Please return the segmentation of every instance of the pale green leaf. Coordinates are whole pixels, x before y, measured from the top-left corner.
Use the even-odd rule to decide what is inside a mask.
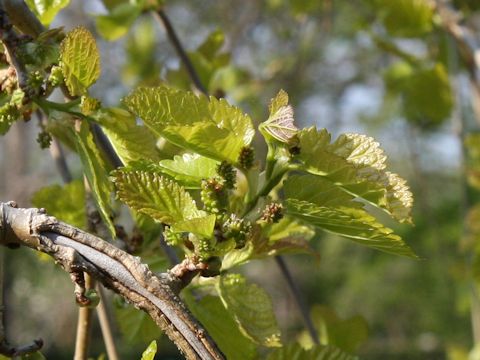
[[[61,55],[60,53],[61,66],[65,81],[70,94],[74,96],[84,95],[89,87],[100,77],[100,57],[94,37],[88,30],[82,27],[79,27],[67,33],[66,37],[61,44]]]
[[[92,195],[96,203],[102,219],[109,230],[112,237],[115,238],[116,234],[112,219],[111,196],[113,189],[112,185],[108,178],[107,167],[103,161],[100,153],[96,146],[92,134],[89,129],[89,124],[83,121],[79,132],[74,131],[76,147],[82,163],[84,172],[90,187]]]
[[[177,232],[188,232],[193,233],[200,236],[204,238],[211,238],[213,234],[216,219],[216,215],[208,215],[208,216],[190,219],[177,222],[172,225],[172,231]]]
[[[227,359],[238,360],[247,360],[255,358],[256,345],[241,333],[232,315],[223,305],[219,297],[208,295],[197,300],[192,296],[187,296],[186,300],[188,307],[196,318],[200,321],[225,355]]]
[[[105,109],[101,109],[94,117],[102,126],[123,163],[127,164],[132,161],[143,160],[155,162],[160,160],[159,152],[156,147],[156,143],[157,139],[151,131],[145,126],[141,125],[137,125],[135,118],[127,111],[119,108],[109,108]]]
[[[126,34],[134,22],[142,12],[142,8],[141,4],[136,4],[129,2],[114,6],[108,15],[99,15],[95,17],[96,26],[100,35],[104,38],[111,41],[116,40]]]
[[[147,348],[142,354],[142,356],[141,360],[153,360],[156,354],[157,350],[157,344],[155,340],[153,340]]]
[[[198,52],[208,59],[213,59],[214,57],[223,45],[225,40],[225,35],[221,30],[217,29],[210,34],[205,40],[199,47],[196,52]]]
[[[275,350],[270,353],[266,359],[269,360],[357,360],[360,358],[349,354],[333,346],[326,346],[320,345],[308,350],[304,349],[298,344],[294,343]]]
[[[169,224],[204,216],[203,212],[198,210],[194,201],[189,194],[178,184],[158,174],[144,171],[126,171],[118,170],[112,173],[119,199],[126,203],[131,208],[139,212],[150,216],[157,221]]]
[[[258,344],[269,347],[276,347],[281,346],[280,333],[275,316],[273,312],[271,300],[265,291],[255,284],[248,284],[245,278],[238,274],[228,274],[220,277],[218,285],[218,290],[223,303],[228,311],[234,318],[243,334]]]
[[[173,160],[163,160],[159,162],[159,166],[163,169],[161,171],[171,176],[172,177],[184,186],[188,188],[200,188],[202,180],[214,177],[216,174],[216,170],[219,162],[209,158],[207,158],[197,154],[186,153],[186,154],[174,156]]]
[[[115,316],[124,341],[129,344],[141,344],[148,343],[153,338],[159,338],[162,334],[162,332],[148,314],[135,308],[125,303],[123,307],[115,306]]]
[[[60,220],[79,228],[85,228],[86,223],[85,206],[85,191],[83,182],[79,180],[75,180],[70,183],[63,186],[55,185],[44,187],[34,193],[31,201],[34,206],[40,208],[45,208],[48,214],[54,216]]]
[[[411,222],[411,209],[413,205],[413,197],[405,181],[397,175],[386,171],[385,156],[378,143],[371,138],[364,135],[354,134],[343,134],[335,142],[331,143],[331,135],[324,129],[319,131],[313,127],[298,131],[299,144],[301,149],[299,158],[303,163],[304,169],[309,172],[323,177],[355,196],[362,198],[383,209],[400,222]]]
[[[340,319],[337,314],[333,309],[324,306],[316,305],[311,309],[311,318],[318,333],[318,340],[321,345],[332,345],[340,349],[350,353],[355,353],[362,344],[367,340],[368,334],[368,325],[366,321],[363,317],[358,315],[345,319]],[[316,345],[312,340],[310,334],[304,330],[299,337],[299,341],[304,348],[309,349]]]
[[[32,11],[39,19],[43,25],[47,26],[51,23],[58,12],[69,4],[70,0],[26,0],[27,4]]]
[[[226,160],[232,163],[236,163],[241,150],[245,146],[249,145],[253,138],[254,132],[251,120],[248,115],[242,113],[240,109],[230,105],[223,99],[219,100],[213,97],[209,99],[203,96],[198,97],[189,92],[162,87],[155,88],[138,88],[124,100],[125,104],[138,116],[143,119],[144,123],[158,135],[162,136],[174,144],[207,157],[221,161]]]
[[[295,199],[287,199],[286,202],[288,214],[307,223],[318,227],[330,232],[344,236],[363,245],[389,253],[411,257],[415,257],[415,255],[399,236],[395,235],[392,230],[377,222],[375,218],[362,209],[355,208],[351,206],[327,207],[318,205],[307,201]]]

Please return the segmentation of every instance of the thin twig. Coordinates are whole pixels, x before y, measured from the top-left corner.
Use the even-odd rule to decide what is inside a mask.
[[[74,360],[86,360],[88,357],[88,352],[91,334],[92,323],[93,309],[88,307],[80,307],[78,313],[78,318],[76,335]],[[85,282],[85,288],[88,289],[92,288],[92,280],[90,276],[86,273],[84,274]]]
[[[98,283],[96,289],[99,297],[100,301],[97,307],[96,307],[103,338],[107,352],[107,356],[109,360],[118,360],[119,358],[116,347],[111,326],[111,322],[108,313],[107,305],[106,300],[106,295],[103,287]]]
[[[178,55],[186,69],[193,83],[197,89],[205,95],[208,95],[208,92],[206,88],[202,83],[198,74],[185,50],[177,35],[175,30],[168,17],[162,9],[153,12],[155,18],[161,22],[165,28],[168,37],[170,41],[174,47]]]
[[[319,343],[319,338],[316,330],[314,326],[311,318],[308,312],[307,307],[304,301],[300,291],[289,270],[284,260],[280,255],[275,257],[276,262],[280,269],[284,277],[293,296],[298,308],[300,311],[305,325],[311,337],[313,342],[318,345]]]

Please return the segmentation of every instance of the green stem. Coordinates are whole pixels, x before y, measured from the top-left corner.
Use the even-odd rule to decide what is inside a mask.
[[[260,190],[247,204],[242,217],[244,217],[254,209],[257,204],[258,200],[262,197],[267,196],[270,192],[282,179],[286,172],[292,170],[292,166],[286,166],[277,170],[266,182]]]
[[[83,119],[89,118],[80,112],[74,111],[71,109],[75,106],[79,105],[81,100],[80,98],[71,101],[67,103],[58,103],[54,102],[41,98],[35,98],[33,101],[44,110],[44,112],[48,114],[50,110],[56,110],[62,112],[68,113]]]
[[[276,162],[277,162],[275,156],[275,150],[274,146],[270,143],[267,143],[268,149],[268,151],[266,159],[266,168],[265,172],[266,176],[266,179],[270,179],[272,175]]]

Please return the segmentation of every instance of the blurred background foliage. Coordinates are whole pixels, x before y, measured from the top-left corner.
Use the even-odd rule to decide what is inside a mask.
[[[310,307],[322,340],[369,359],[465,359],[480,337],[480,307],[476,287],[480,279],[480,132],[480,88],[477,69],[480,37],[480,2],[473,0],[436,1],[424,0],[367,0],[335,1],[331,0],[201,1],[172,0],[165,2],[165,8],[185,46],[202,82],[210,93],[224,96],[247,112],[258,122],[267,118],[267,103],[282,87],[289,93],[299,126],[325,127],[336,136],[342,132],[360,132],[375,137],[385,149],[394,171],[409,179],[415,198],[414,227],[392,225],[422,259],[418,261],[396,257],[366,249],[332,235],[317,234],[311,244],[321,258],[297,254],[287,260]],[[154,1],[90,0],[58,2],[67,5],[55,18],[50,27],[65,26],[66,31],[81,23],[97,35],[102,59],[102,76],[91,92],[106,105],[116,105],[134,86],[167,83],[178,88],[193,89],[190,80],[159,24],[147,10]],[[46,340],[45,355],[50,359],[71,358],[76,316],[72,288],[66,275],[27,250],[8,251],[8,329],[14,341],[23,342],[40,335]],[[33,140],[39,131],[33,124],[16,123],[6,137],[1,139],[0,197],[5,200],[15,199],[22,207],[64,191],[59,186],[34,194],[42,185],[62,183],[46,150],[40,151]],[[309,341],[290,295],[273,262],[255,262],[245,270],[248,277],[265,287],[272,296],[285,341],[297,338],[305,345]],[[122,331],[126,334],[119,350],[129,358],[135,358],[157,334],[152,331],[144,314],[132,311],[124,304],[117,304]],[[160,358],[178,358],[176,351],[167,339],[159,344]],[[100,354],[103,346],[100,337],[94,334],[93,353]],[[79,176],[80,166],[75,156],[68,153],[69,164]],[[81,212],[68,219],[73,223],[85,221]],[[56,203],[57,207],[72,206],[74,198]],[[466,31],[459,38],[455,25]],[[44,23],[50,22],[51,15],[46,13]]]

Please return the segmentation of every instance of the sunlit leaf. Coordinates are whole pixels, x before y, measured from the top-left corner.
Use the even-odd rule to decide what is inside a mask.
[[[89,129],[89,124],[83,121],[79,132],[74,131],[75,139],[77,150],[83,165],[84,172],[90,186],[92,195],[96,203],[102,219],[109,230],[112,237],[115,238],[115,229],[112,220],[111,195],[113,188],[111,183],[108,178],[107,168],[96,145],[92,134]]]
[[[88,87],[95,83],[100,74],[100,57],[94,37],[88,30],[82,27],[79,27],[67,33],[66,38],[62,41],[60,58],[61,62],[61,66],[65,81],[70,94],[74,96],[84,95]]]
[[[95,119],[101,124],[117,153],[123,162],[127,164],[133,161],[141,160],[154,161],[160,161],[159,153],[156,147],[156,138],[150,130],[145,126],[137,125],[134,117],[128,111],[118,108],[103,108],[95,115]]]
[[[163,160],[159,162],[159,166],[163,169],[160,170],[172,177],[184,186],[188,188],[200,188],[201,182],[203,179],[207,179],[216,176],[216,169],[219,163],[218,161],[195,154],[186,153],[186,154],[174,156],[173,160]]]
[[[69,4],[70,0],[26,0],[26,2],[29,7],[33,12],[39,19],[43,25],[47,26],[51,23],[58,12]]]
[[[355,196],[360,197],[385,210],[400,222],[411,222],[411,210],[413,203],[413,197],[405,181],[397,175],[386,171],[385,156],[378,143],[371,138],[364,135],[354,134],[343,134],[335,142],[331,143],[331,135],[324,129],[318,131],[313,127],[299,131],[298,135],[301,151],[299,158],[303,163],[306,171],[323,177]]]
[[[150,216],[159,222],[170,224],[181,221],[187,220],[204,216],[203,212],[198,210],[194,201],[188,192],[175,182],[165,178],[158,174],[141,171],[126,172],[121,170],[117,170],[112,174],[117,190],[118,197],[130,207],[136,211]]]
[[[303,349],[298,343],[294,343],[272,351],[266,359],[269,360],[357,360],[360,358],[349,354],[333,346],[326,346],[320,345],[308,350]]]
[[[244,146],[249,145],[252,140],[254,132],[250,118],[239,109],[230,105],[223,99],[219,100],[212,97],[208,99],[203,96],[197,97],[193,93],[162,87],[155,88],[138,88],[124,100],[125,104],[138,116],[143,119],[144,123],[156,133],[179,146],[207,157],[218,160],[226,160],[232,163],[236,163],[241,150]]]
[[[220,277],[218,288],[219,293],[223,303],[229,312],[234,318],[243,334],[258,344],[269,347],[274,347],[281,346],[280,337],[280,333],[275,316],[273,312],[271,300],[264,290],[255,284],[248,284],[245,278],[238,274],[228,274]]]
[[[44,208],[46,209],[48,214],[54,216],[60,220],[79,228],[85,228],[86,223],[85,206],[85,194],[83,181],[77,180],[63,186],[55,185],[44,187],[33,194],[32,203],[35,207]]]
[[[201,322],[211,336],[228,359],[237,360],[246,360],[254,358],[256,350],[256,345],[248,338],[241,333],[232,315],[225,307],[219,297],[208,295],[198,300],[191,296],[185,297],[189,308],[197,319]]]

